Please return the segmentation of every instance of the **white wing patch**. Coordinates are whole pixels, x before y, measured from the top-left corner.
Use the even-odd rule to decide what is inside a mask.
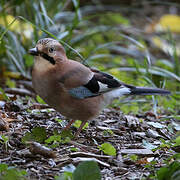
[[[115,98],[128,94],[130,94],[131,91],[130,88],[124,87],[126,86],[121,86],[121,87],[115,90],[113,90],[110,92],[108,92],[113,94],[111,95]]]
[[[99,87],[100,87],[99,92],[109,91],[107,90],[111,88],[108,88],[108,85],[106,84],[104,84],[98,81]]]
[[[126,86],[122,86],[114,90],[110,91],[106,93],[105,94],[104,96],[106,104],[107,103],[109,103],[113,100],[120,97],[121,96],[126,95],[131,93],[131,92],[130,88],[124,87]]]
[[[99,87],[100,87],[99,92],[102,93],[100,92],[105,92],[109,93],[108,92],[112,94],[110,95],[114,97],[113,98],[119,97],[125,95],[125,94],[129,94],[131,92],[130,88],[128,88],[122,85],[122,86],[115,88],[108,88],[108,85],[106,84],[104,84],[98,81]]]

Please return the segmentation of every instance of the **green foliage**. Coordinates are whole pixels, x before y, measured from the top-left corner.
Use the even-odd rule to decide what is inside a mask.
[[[114,25],[119,24],[130,25],[130,23],[128,19],[124,17],[119,13],[115,13],[109,12],[104,16],[104,14],[101,19],[101,23],[104,24],[108,24],[106,25],[110,24],[108,25],[116,24]],[[106,20],[108,19],[109,21]]]
[[[0,92],[1,94],[0,95],[2,95],[2,99],[8,101],[10,100],[8,96],[6,94],[2,88],[0,88]]]
[[[101,180],[101,176],[99,168],[97,162],[93,161],[86,161],[82,162],[78,165],[76,169],[73,173],[73,180],[86,180],[84,179],[89,180]]]
[[[157,171],[157,179],[160,180],[176,180],[180,179],[180,163],[179,161],[175,161],[173,162],[169,165],[161,168]]]
[[[58,144],[62,142],[62,138],[61,135],[55,135],[57,134],[50,136],[49,138],[45,140],[46,145],[47,144],[51,144],[51,147],[54,148],[60,145]]]
[[[130,156],[130,159],[133,161],[137,161],[138,160],[138,156],[134,154]]]
[[[108,155],[115,156],[116,156],[116,149],[109,143],[104,143],[100,145],[99,148],[101,150],[106,154]]]
[[[44,100],[38,95],[36,97],[37,102],[41,104],[46,104]]]
[[[4,144],[6,150],[6,152],[8,148],[8,144],[9,138],[7,136],[1,135],[0,136],[0,143]]]
[[[101,180],[101,175],[100,170],[98,166],[97,162],[93,161],[85,161],[80,163],[79,164],[76,169],[72,164],[66,166],[62,169],[65,171],[61,176],[57,176],[56,175],[55,180]]]
[[[69,141],[73,138],[72,132],[69,130],[64,130],[61,132],[61,136],[63,141],[61,142],[66,143]]]
[[[79,128],[82,122],[80,120],[76,120],[74,124],[73,125],[74,127]],[[88,122],[86,122],[86,123],[83,127],[83,129],[86,129],[88,126]]]
[[[46,129],[42,127],[36,127],[32,129],[32,132],[27,132],[22,138],[22,142],[25,143],[28,141],[35,141],[41,143],[43,143],[46,139],[47,135],[46,134]]]
[[[77,152],[78,150],[78,148],[72,147],[69,149],[73,152]]]
[[[103,132],[104,136],[113,136],[114,134],[115,133],[111,130],[109,129],[104,131]]]
[[[155,165],[160,163],[158,162],[160,161],[152,161],[148,164],[144,166],[149,169],[152,173],[147,177],[151,179],[166,180],[178,180],[180,177],[180,171],[179,173],[180,167],[180,153],[177,153],[169,157],[164,160],[163,161],[164,166],[157,170],[156,168],[155,170]],[[167,141],[166,139],[166,141],[163,139],[159,139],[161,140],[161,144],[158,146],[154,147],[149,143],[145,142],[147,143],[143,142],[144,145],[145,143],[145,147],[151,149],[158,150],[163,149],[165,148],[166,150],[178,146],[179,148],[180,140],[179,135],[175,140],[171,140]],[[146,140],[142,140],[144,141]]]
[[[73,137],[72,133],[69,131],[63,131],[59,134],[56,132],[53,133],[55,134],[51,136],[47,139],[45,141],[46,144],[51,146],[53,148],[59,146],[59,144],[63,144],[69,142]]]
[[[162,98],[158,97],[158,100],[160,104],[163,104],[163,107],[166,109],[170,112],[176,114],[178,113],[178,109],[180,108],[180,94],[175,94],[169,98]]]
[[[175,146],[180,146],[180,136],[178,136],[175,140],[175,144],[176,142]]]
[[[19,170],[14,167],[8,167],[8,165],[6,164],[0,164],[0,179],[3,180],[13,180],[11,179],[16,180],[23,180],[27,179],[25,177],[27,174],[28,173],[24,170]]]
[[[139,110],[139,106],[136,104],[139,104],[135,102],[130,104],[126,104],[122,106],[121,105],[121,109],[123,113],[127,114],[131,112],[135,113],[133,114],[138,114]]]
[[[27,54],[25,54],[24,57],[25,61],[25,65],[27,68],[32,67],[34,60],[33,61],[33,56],[31,56]]]
[[[16,85],[15,81],[11,80],[9,79],[11,78],[7,78],[6,81],[6,86],[10,88],[15,88],[16,86]]]

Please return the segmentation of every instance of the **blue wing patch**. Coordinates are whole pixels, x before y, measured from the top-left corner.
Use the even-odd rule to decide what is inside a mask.
[[[69,91],[68,89],[69,94],[74,97],[78,99],[83,99],[91,97],[94,97],[99,95],[101,94],[91,92],[89,89],[83,86],[81,86],[79,87],[70,89]]]

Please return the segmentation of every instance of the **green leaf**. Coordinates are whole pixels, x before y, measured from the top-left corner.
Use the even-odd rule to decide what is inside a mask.
[[[61,139],[61,135],[53,135],[51,136],[47,139],[45,141],[47,144],[59,142],[63,141]]]
[[[9,101],[10,100],[8,96],[7,96],[2,88],[0,88],[0,92],[2,93],[2,98],[7,101]]]
[[[36,99],[38,102],[38,103],[42,104],[46,104],[44,100],[38,95],[37,94]]]
[[[133,161],[137,161],[138,157],[138,156],[134,154],[130,156],[130,159]]]
[[[63,140],[62,142],[66,143],[70,141],[73,137],[73,135],[71,131],[69,130],[64,130],[61,132],[61,136]]]
[[[22,140],[21,138],[22,143],[26,143],[26,141],[29,141],[34,140],[32,134],[30,132],[26,132],[24,136],[22,138]]]
[[[173,162],[168,166],[160,168],[157,172],[157,179],[160,180],[176,180],[174,179],[178,180],[179,176],[180,178],[179,174],[180,175],[178,171],[179,171],[180,167],[180,162],[176,161]]]
[[[180,136],[178,136],[175,140],[176,143],[175,146],[180,146]]]
[[[7,164],[0,164],[0,173],[1,173],[7,170],[8,166]]]
[[[116,149],[109,143],[103,143],[103,145],[102,143],[100,147],[99,145],[99,149],[103,151],[104,153],[108,155],[115,156],[116,154]]]
[[[5,174],[3,175],[3,179],[6,180],[13,180],[11,179],[17,180],[21,178],[19,177],[22,177],[26,175],[28,173],[24,170],[19,170],[13,167],[9,167]]]
[[[6,164],[0,164],[0,175],[1,175],[0,179],[7,180],[13,180],[11,179],[16,180],[22,179],[19,177],[22,177],[28,174],[27,173],[25,170],[20,170],[14,167],[8,167],[8,165]]]
[[[35,141],[41,143],[45,141],[47,134],[46,136],[46,132],[45,128],[41,127],[36,127],[32,129],[32,132],[28,132],[24,135],[26,136],[23,136],[22,141],[24,143],[27,141]]]
[[[160,168],[161,169],[157,172],[157,176],[158,180],[165,180],[165,177],[167,177],[168,169],[167,167],[164,167]]]
[[[73,152],[77,152],[78,150],[79,149],[75,147],[71,147],[70,150]]]
[[[5,83],[7,87],[8,86],[10,88],[15,88],[16,86],[16,85],[15,81],[11,80],[8,78],[7,79]]]
[[[97,162],[93,161],[83,161],[85,162],[81,162],[77,167],[73,174],[73,180],[101,180],[101,176],[99,167],[98,166]]]
[[[50,144],[51,144],[51,147],[56,147],[61,143],[66,143],[70,141],[73,137],[72,133],[68,130],[64,131],[63,131],[59,134],[56,132],[53,133],[55,134],[49,137],[49,138],[45,140],[45,143]]]
[[[33,127],[32,133],[33,136],[35,140],[36,141],[40,143],[45,141],[44,140],[46,139],[46,129],[43,127],[36,127],[34,129]]]
[[[80,120],[76,120],[74,124],[72,125],[78,129],[80,126],[82,122]],[[86,129],[88,127],[88,123],[86,123],[83,127],[82,129]]]
[[[5,144],[6,143],[7,143],[9,139],[8,136],[2,135],[0,135],[0,140],[3,140]]]

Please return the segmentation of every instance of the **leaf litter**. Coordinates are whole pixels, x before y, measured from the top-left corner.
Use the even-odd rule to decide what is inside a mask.
[[[177,131],[179,126],[176,121],[172,118],[166,121],[160,121],[160,119],[149,112],[144,115],[125,115],[120,111],[114,108],[110,108],[104,109],[100,116],[96,119],[88,123],[88,127],[84,128],[78,139],[72,139],[73,135],[69,132],[62,132],[63,127],[67,123],[67,119],[51,108],[48,105],[35,102],[33,98],[21,93],[22,91],[17,90],[15,91],[9,91],[11,94],[7,96],[15,96],[14,100],[8,101],[3,101],[4,103],[0,108],[0,162],[9,166],[18,167],[18,169],[26,170],[28,179],[54,179],[55,176],[61,176],[64,171],[63,168],[71,164],[75,167],[81,162],[93,161],[97,163],[101,173],[102,179],[110,178],[115,179],[128,179],[146,177],[150,174],[150,170],[144,166],[149,165],[150,167],[152,162],[156,162],[155,168],[163,167],[165,158],[169,157],[175,154],[177,148],[172,148],[166,141],[172,138]],[[76,132],[76,126],[71,127],[72,134]],[[171,122],[172,128],[168,126]]]

